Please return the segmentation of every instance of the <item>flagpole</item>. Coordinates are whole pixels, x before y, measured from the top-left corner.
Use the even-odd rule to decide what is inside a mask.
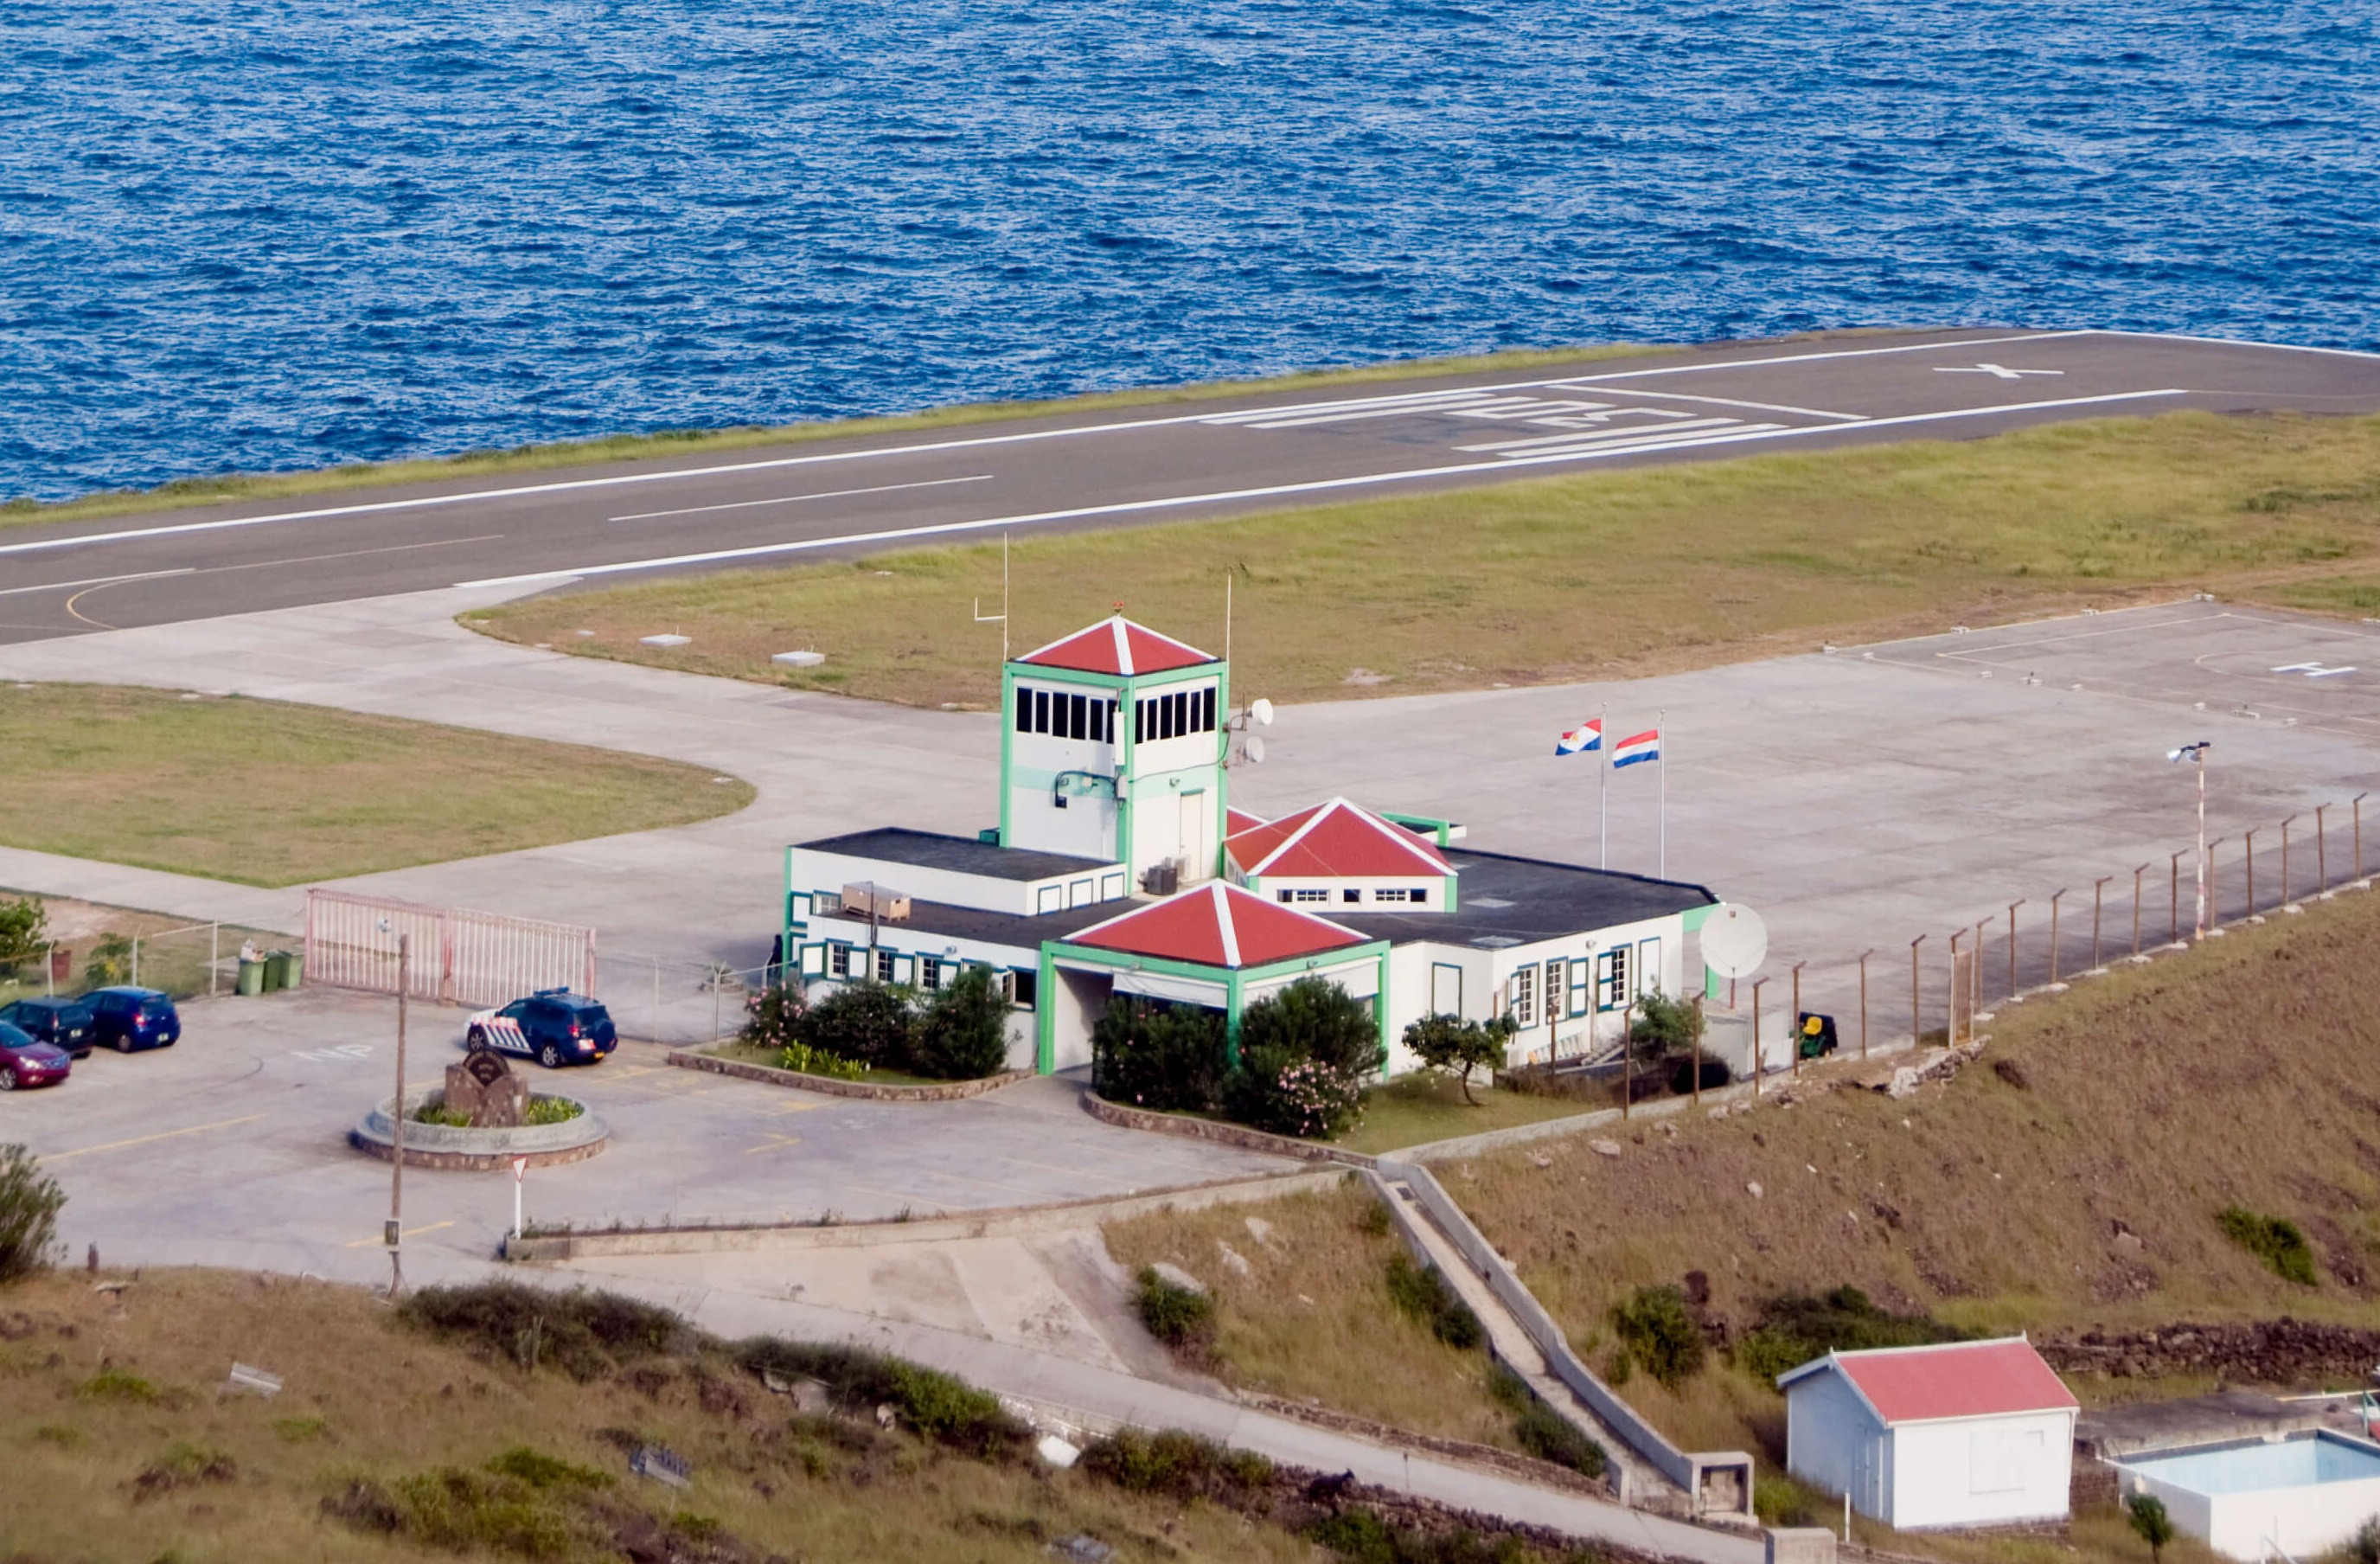
[[[1609,772],[1610,768],[1610,745],[1609,740],[1608,704],[1599,712],[1597,748],[1598,758],[1600,822],[1598,849],[1598,870],[1607,869],[1609,825],[1608,805]]]
[[[1666,880],[1666,786],[1669,759],[1669,742],[1666,732],[1666,709],[1657,709],[1657,744],[1658,748],[1658,764],[1662,766],[1659,792],[1659,860],[1658,877]]]

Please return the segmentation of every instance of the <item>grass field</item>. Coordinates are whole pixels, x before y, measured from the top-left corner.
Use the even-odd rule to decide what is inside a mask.
[[[754,796],[748,784],[676,763],[612,751],[240,697],[201,699],[138,688],[49,684],[0,686],[0,751],[31,761],[13,769],[8,807],[0,813],[1,845],[264,886],[282,886],[709,819],[742,807]]]
[[[1471,1089],[1476,1103],[1466,1103],[1457,1083],[1445,1075],[1417,1071],[1390,1081],[1366,1093],[1361,1121],[1335,1143],[1358,1152],[1379,1153],[1594,1111],[1600,1104],[1529,1095],[1490,1088],[1475,1079]]]
[[[2380,420],[2188,415],[2043,427],[1967,443],[1925,443],[1575,475],[1439,495],[1378,499],[1235,519],[1025,539],[1014,545],[1012,646],[1019,653],[1103,616],[1119,596],[1135,618],[1220,651],[1225,572],[1234,577],[1234,690],[1293,701],[1637,675],[2201,590],[2333,612],[2380,612]],[[504,639],[573,652],[928,706],[982,707],[996,699],[1000,628],[972,622],[972,605],[1000,598],[997,542],[544,596],[467,616],[463,622]],[[796,648],[824,652],[825,665],[804,672],[771,668],[770,655]],[[691,645],[658,652],[637,643],[660,629],[690,635]]]
[[[1715,1121],[1693,1116],[1614,1130],[1623,1155],[1606,1158],[1571,1136],[1438,1166],[1437,1173],[1592,1362],[1609,1364],[1609,1308],[1636,1287],[1707,1280],[1706,1315],[1740,1340],[1772,1298],[1853,1285],[1888,1308],[1980,1333],[2127,1330],[2287,1316],[2380,1328],[2380,1162],[2369,1126],[2380,1109],[2368,1062],[2380,1048],[2380,1010],[2369,1001],[2380,895],[2354,892],[2170,958],[2000,1011],[1983,1061],[1903,1102],[1857,1089],[1800,1092],[1801,1101]],[[1228,1372],[1281,1396],[1309,1397],[1434,1433],[1475,1427],[1483,1401],[1450,1350],[1415,1330],[1378,1332],[1361,1353],[1331,1349],[1378,1312],[1377,1256],[1363,1249],[1354,1191],[1268,1208],[1275,1251],[1302,1267],[1293,1287],[1260,1268],[1253,1283],[1219,1264],[1219,1240],[1260,1261],[1224,1212],[1151,1217],[1109,1229],[1118,1259],[1173,1258],[1219,1289]],[[1784,1404],[1774,1390],[1718,1355],[1674,1392],[1637,1371],[1622,1394],[1688,1448],[1748,1448],[1769,1474],[1784,1462]],[[2217,1214],[2233,1205],[2295,1222],[2312,1242],[2317,1283],[2289,1283],[2224,1234]],[[2109,1506],[2077,1514],[2071,1557],[2125,1564],[2147,1557]],[[2087,1405],[2212,1389],[2210,1378],[2069,1379]],[[1889,1546],[1975,1564],[2034,1560],[2025,1543],[1901,1538]],[[2171,1558],[2212,1557],[2185,1543]]]
[[[1047,1564],[1051,1544],[1087,1533],[1132,1558],[1308,1561],[1317,1552],[1304,1538],[1217,1507],[1123,1494],[1083,1474],[968,1458],[872,1422],[802,1414],[712,1351],[683,1347],[600,1372],[584,1383],[545,1365],[524,1370],[509,1338],[497,1355],[428,1338],[360,1289],[230,1273],[150,1271],[112,1297],[76,1274],[38,1278],[0,1291],[0,1442],[10,1473],[0,1488],[0,1538],[18,1564],[343,1564],[455,1558],[619,1561],[630,1538],[674,1564],[759,1564],[762,1559],[962,1559],[997,1564]],[[662,1445],[691,1462],[691,1486],[680,1491],[628,1474],[625,1452],[635,1444]],[[281,1375],[285,1387],[273,1399],[219,1392],[235,1360]],[[391,1535],[392,1513],[352,1502],[358,1482],[398,1499],[412,1525]],[[505,1464],[532,1481],[492,1481],[489,1463],[526,1446]],[[449,1535],[449,1546],[407,1538],[428,1526]]]
[[[1651,351],[1644,345],[1603,345],[1579,348],[1512,351],[1434,360],[1412,360],[1303,372],[1253,380],[1134,388],[1061,398],[965,404],[904,414],[777,426],[742,426],[713,430],[679,429],[375,463],[358,463],[286,473],[233,473],[176,480],[150,490],[108,492],[52,505],[18,497],[0,503],[0,527],[143,512],[244,500],[270,500],[387,485],[545,471],[561,468],[689,458],[831,438],[874,437],[1027,418],[1189,402],[1245,394],[1377,382],[1422,374],[1520,371]]]

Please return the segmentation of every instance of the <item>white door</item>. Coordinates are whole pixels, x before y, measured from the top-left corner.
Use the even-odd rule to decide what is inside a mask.
[[[1178,850],[1185,867],[1182,877],[1184,885],[1213,877],[1217,868],[1213,816],[1207,793],[1204,789],[1179,794],[1180,818]]]

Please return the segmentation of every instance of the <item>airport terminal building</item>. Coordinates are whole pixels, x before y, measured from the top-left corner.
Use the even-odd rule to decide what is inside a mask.
[[[1091,1028],[1112,995],[1130,994],[1222,1010],[1233,1033],[1245,1005],[1303,976],[1321,975],[1373,1006],[1393,1074],[1415,1066],[1400,1045],[1405,1026],[1429,1013],[1514,1020],[1513,1059],[1603,1053],[1618,1045],[1629,1004],[1648,989],[1684,993],[1684,940],[1717,903],[1703,886],[1463,849],[1462,826],[1331,799],[1268,821],[1229,803],[1230,672],[1224,661],[1116,616],[1004,665],[1000,824],[970,838],[890,826],[807,842],[787,849],[783,952],[808,985],[868,980],[936,990],[969,964],[992,968],[1012,1000],[1011,1066],[1049,1072],[1088,1063]]]

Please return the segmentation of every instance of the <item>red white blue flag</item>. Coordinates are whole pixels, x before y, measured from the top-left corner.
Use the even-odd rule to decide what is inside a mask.
[[[1584,723],[1575,729],[1562,734],[1558,739],[1556,752],[1559,756],[1599,751],[1602,747],[1602,723],[1599,718]]]
[[[1616,768],[1659,759],[1659,732],[1657,727],[1620,740],[1615,749],[1611,764]]]

